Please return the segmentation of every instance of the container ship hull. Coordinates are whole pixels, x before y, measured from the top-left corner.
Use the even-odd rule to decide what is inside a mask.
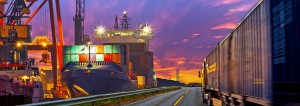
[[[117,69],[117,67],[112,65],[99,65],[95,66],[92,68],[88,68],[85,66],[79,67],[81,66],[73,66],[64,70],[62,73],[62,78],[61,80],[63,85],[67,88],[69,92],[69,96],[73,97],[77,97],[89,95],[102,94],[117,92],[127,91],[134,90],[136,89],[134,85],[130,79],[128,77],[126,73],[124,73]]]

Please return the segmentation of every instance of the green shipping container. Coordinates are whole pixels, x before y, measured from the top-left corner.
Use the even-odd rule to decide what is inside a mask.
[[[71,59],[69,59],[73,62],[78,62],[79,60],[79,55],[71,55]]]
[[[63,54],[71,54],[71,46],[63,46]]]
[[[96,61],[104,61],[104,54],[96,54]]]
[[[64,59],[63,57],[63,64],[66,64],[71,61],[71,55],[63,55]]]
[[[83,45],[74,45],[76,46],[71,46],[71,54],[80,54],[83,49],[85,46]]]
[[[104,53],[112,53],[112,45],[104,45]]]
[[[120,50],[120,45],[113,45],[113,53],[121,53]]]

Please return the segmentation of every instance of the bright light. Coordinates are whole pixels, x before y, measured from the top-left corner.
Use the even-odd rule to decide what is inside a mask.
[[[97,33],[95,34],[102,34],[106,31],[105,27],[101,26],[97,26],[99,27],[96,27],[94,31]]]
[[[142,29],[143,31],[143,32],[147,33],[151,33],[152,29],[151,26],[146,26]]]
[[[90,41],[88,42],[87,43],[88,46],[92,44],[91,43]]]
[[[127,14],[126,10],[125,12],[124,10],[123,14]]]
[[[16,46],[17,44],[17,47],[21,47],[22,46],[21,42],[17,42]]]
[[[43,42],[42,45],[44,47],[48,46],[47,45],[47,43]]]
[[[29,79],[29,77],[27,76],[23,76],[23,79]]]

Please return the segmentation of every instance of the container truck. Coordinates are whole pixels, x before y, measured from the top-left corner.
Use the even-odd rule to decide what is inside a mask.
[[[300,0],[260,0],[233,31],[222,41],[216,45],[214,49],[204,60],[203,68],[204,78],[203,96],[204,98],[203,102],[213,105],[214,101],[221,101],[223,105],[247,105],[251,106],[260,105],[296,105],[300,106],[300,68],[299,70],[300,62]]]

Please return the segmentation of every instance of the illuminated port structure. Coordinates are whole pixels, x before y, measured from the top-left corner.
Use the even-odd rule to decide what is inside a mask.
[[[147,49],[145,50],[149,50],[149,40],[154,39],[154,32],[153,28],[149,25],[140,25],[140,28],[138,29],[104,29],[106,28],[102,26],[96,27],[95,31],[96,37],[95,35],[95,39],[102,41],[100,42],[113,43],[142,43],[146,44]]]
[[[100,42],[106,44],[110,44],[127,45],[129,48],[129,75],[133,82],[137,81],[136,82],[135,84],[137,84],[138,88],[156,87],[157,85],[155,73],[153,69],[153,54],[149,49],[149,41],[155,38],[154,33],[153,27],[147,24],[143,24],[139,25],[139,27],[135,29],[131,29],[128,27],[129,23],[129,19],[126,12],[124,12],[123,15],[123,19],[121,19],[121,28],[119,28],[118,23],[118,18],[116,15],[114,28],[110,29],[107,29],[103,26],[99,26],[95,28],[95,42]]]

